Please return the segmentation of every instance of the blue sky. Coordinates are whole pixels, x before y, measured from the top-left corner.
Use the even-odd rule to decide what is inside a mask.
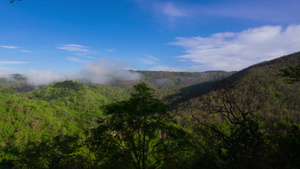
[[[60,74],[85,72],[87,67],[110,65],[109,70],[117,71],[123,69],[146,70],[181,71],[198,72],[212,70],[224,70],[229,71],[240,70],[253,64],[271,59],[295,52],[300,51],[300,0],[294,0],[168,0],[115,0],[111,1],[91,0],[27,0],[17,1],[11,4],[9,0],[0,0],[0,76],[4,76],[8,73],[22,73],[27,74],[34,72],[39,76]]]

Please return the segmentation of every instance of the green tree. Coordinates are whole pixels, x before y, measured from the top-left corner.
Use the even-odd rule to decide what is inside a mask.
[[[129,100],[119,102],[106,106],[105,111],[106,117],[99,121],[100,125],[98,128],[93,131],[93,142],[100,158],[102,157],[100,165],[109,165],[110,168],[134,168],[139,169],[156,168],[168,165],[171,160],[174,164],[174,156],[181,151],[183,151],[186,144],[186,133],[172,121],[172,117],[168,112],[168,106],[164,104],[153,96],[153,89],[149,88],[144,82],[134,86],[135,92]]]
[[[205,99],[203,108],[208,114],[212,114],[216,119],[211,121],[206,120],[202,120],[203,118],[193,115],[193,117],[199,125],[194,130],[202,135],[202,142],[198,141],[205,150],[207,154],[215,154],[214,164],[218,160],[220,166],[227,168],[264,168],[263,159],[265,151],[265,145],[259,122],[256,117],[256,112],[258,112],[260,105],[258,91],[260,87],[254,79],[248,84],[239,84],[239,85],[229,82],[225,82],[220,89],[218,89],[216,93]]]
[[[279,75],[283,77],[287,78],[288,83],[289,83],[299,82],[300,80],[300,65],[293,67],[292,66],[279,70],[281,71]]]
[[[269,145],[269,152],[268,161],[270,161],[269,167],[270,166],[273,168],[300,168],[300,160],[299,162],[300,154],[300,124],[295,123],[291,123],[283,120],[279,121],[276,120],[276,123],[273,124],[273,126],[269,127],[270,134],[268,135]]]
[[[89,160],[87,154],[85,150],[87,150],[82,143],[79,135],[72,136],[66,135],[60,135],[52,138],[48,138],[40,142],[30,142],[26,144],[23,152],[18,155],[19,160],[18,161],[20,168],[26,168],[30,169],[32,168],[36,169],[59,168],[72,168],[76,169],[78,168],[82,169],[89,168],[90,164],[89,165]],[[14,153],[19,153],[16,149]]]

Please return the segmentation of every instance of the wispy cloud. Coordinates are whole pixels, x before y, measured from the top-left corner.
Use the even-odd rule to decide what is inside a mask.
[[[192,8],[193,12],[198,15],[220,16],[225,17],[238,18],[256,20],[261,20],[270,22],[289,23],[300,20],[294,16],[299,14],[299,10],[298,6],[300,5],[300,1],[296,0],[290,0],[288,4],[285,1],[277,0],[272,1],[272,6],[269,1],[253,0],[251,1],[234,1],[231,3],[213,3],[210,5],[203,6],[195,4],[195,8]]]
[[[66,59],[73,62],[84,63],[88,63],[86,62],[88,61],[84,60],[74,57],[67,57]]]
[[[146,58],[139,58],[139,59],[142,64],[149,65],[153,65],[158,64],[156,63],[160,60],[159,59],[151,55],[146,55],[145,54]]]
[[[182,9],[178,8],[180,7],[174,7],[176,6],[172,3],[169,3],[165,4],[161,4],[163,5],[159,8],[161,8],[161,12],[165,15],[169,17],[183,17],[188,16],[187,12],[186,12]]]
[[[95,51],[89,49],[89,47],[81,45],[75,44],[66,44],[62,45],[56,48],[58,49],[66,51],[70,54],[73,55],[80,56],[86,58],[92,58],[94,57],[90,56],[89,55],[94,53]],[[75,59],[73,58],[71,58],[67,60],[75,61]],[[77,61],[79,61],[78,59]]]
[[[225,70],[229,71],[234,70],[239,70],[256,63],[272,59],[277,57],[295,52],[300,50],[300,25],[296,25],[283,28],[280,26],[267,26],[249,29],[236,33],[230,32],[226,32],[214,34],[208,37],[176,37],[177,41],[170,44],[184,47],[186,54],[178,57],[178,58],[185,59],[198,64],[199,71],[212,70]]]
[[[14,46],[0,45],[1,48],[12,49],[16,49],[20,47]],[[31,51],[27,50],[20,50],[21,52],[26,53],[33,53]]]
[[[33,53],[31,51],[27,50],[21,50],[21,52],[28,53]]]
[[[299,18],[294,16],[299,16],[299,10],[300,0],[289,0],[288,2],[281,0],[272,0],[272,4],[270,6],[270,1],[253,0],[249,1],[238,1],[238,0],[227,2],[229,1],[211,1],[208,3],[205,1],[189,1],[179,0],[173,1],[151,0],[133,0],[146,10],[143,11],[149,11],[155,16],[159,15],[159,16],[163,15],[167,17],[171,22],[179,18],[184,17],[188,17],[194,22],[202,23],[213,18],[216,20],[220,19],[229,18],[236,18],[246,20],[250,20],[263,21],[267,23],[276,24],[299,23]]]
[[[14,64],[27,64],[28,62],[12,61],[0,61],[0,65]]]
[[[10,49],[15,49],[19,47],[15,46],[12,46],[0,45],[0,47]]]
[[[173,2],[169,1],[168,2],[159,0],[134,0],[135,2],[139,4],[141,8],[142,8],[146,11],[150,11],[154,16],[159,16],[161,19],[161,16],[168,19],[171,22],[175,21],[177,18],[188,17],[190,16],[190,11],[189,9],[182,6],[182,4],[186,4],[184,2],[178,3],[178,0],[177,2]]]
[[[89,52],[90,50],[89,51],[88,47],[76,44],[63,44],[65,45],[61,45],[60,47],[56,47],[59,49],[71,52]]]
[[[158,61],[159,59],[151,55],[146,55],[147,57],[148,58],[152,60]]]
[[[156,66],[155,66],[151,68],[150,69],[150,70],[155,71],[169,71],[178,72],[187,71],[183,69],[178,67],[171,67],[162,65],[158,65]]]
[[[94,57],[90,56],[83,56],[86,58],[90,59],[94,59]]]
[[[115,49],[107,49],[104,51],[111,52],[115,52]]]

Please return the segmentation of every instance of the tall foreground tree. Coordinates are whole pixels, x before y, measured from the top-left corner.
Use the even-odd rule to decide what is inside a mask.
[[[178,158],[174,158],[181,149],[184,149],[185,143],[185,132],[177,126],[172,120],[172,118],[168,112],[168,106],[164,104],[153,96],[153,89],[149,88],[144,82],[135,86],[134,87],[135,92],[129,100],[119,102],[106,106],[105,111],[106,117],[99,121],[100,125],[98,128],[93,131],[93,144],[99,159],[99,165],[110,168],[132,168],[141,169],[162,167],[162,165],[167,165],[172,161],[173,164]]]

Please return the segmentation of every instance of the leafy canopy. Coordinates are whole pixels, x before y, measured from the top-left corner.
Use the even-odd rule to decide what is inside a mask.
[[[134,86],[135,92],[129,100],[119,102],[106,106],[105,111],[106,117],[100,121],[100,126],[95,130],[93,135],[94,143],[99,154],[110,156],[106,161],[115,161],[120,162],[120,166],[124,167],[125,162],[128,168],[155,168],[160,167],[163,163],[171,158],[174,153],[179,151],[180,147],[184,147],[184,138],[185,132],[178,127],[172,122],[172,118],[168,112],[168,106],[164,104],[153,96],[153,89],[149,88],[144,82]],[[115,168],[119,166],[112,166]]]

